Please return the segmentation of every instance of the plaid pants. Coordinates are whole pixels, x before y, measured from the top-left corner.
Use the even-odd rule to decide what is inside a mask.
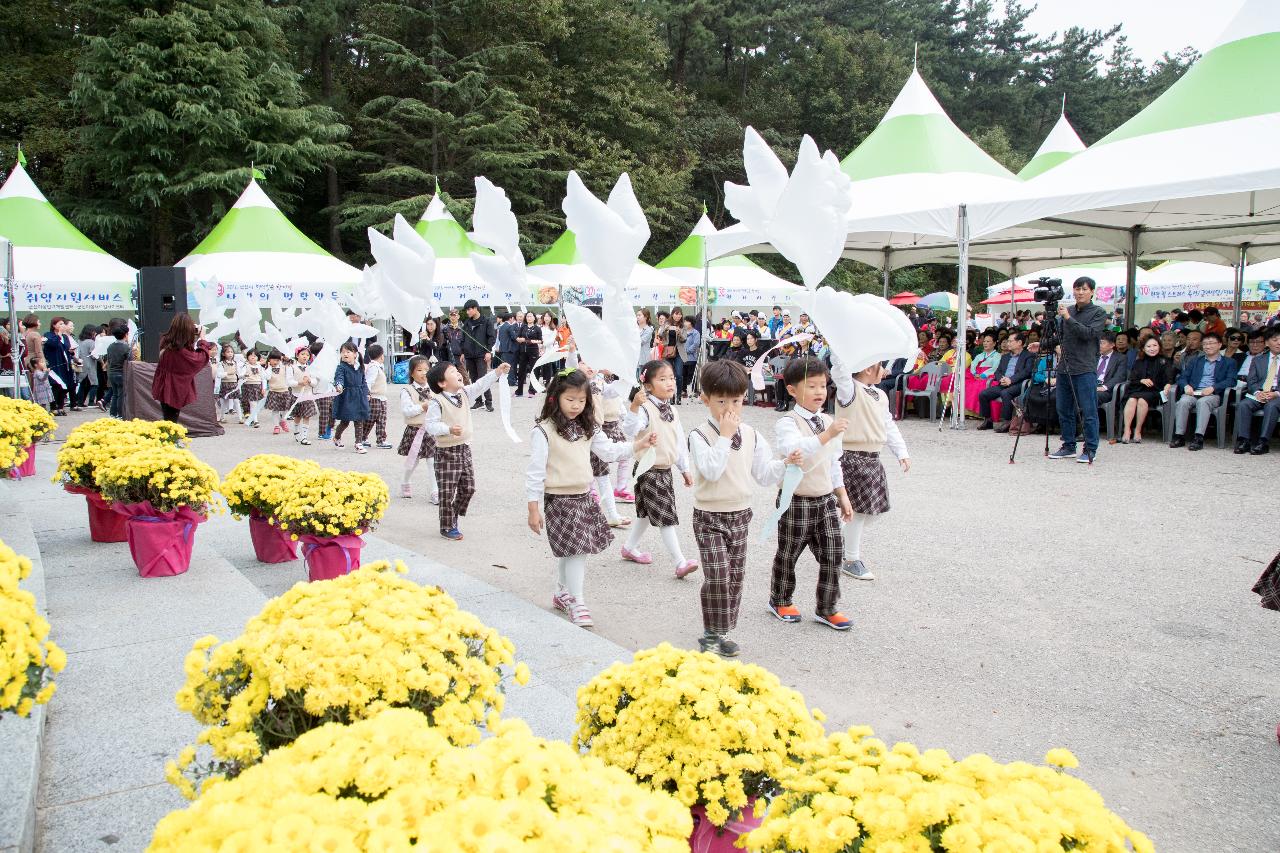
[[[464,516],[475,491],[474,471],[470,445],[462,444],[451,447],[437,447],[434,462],[439,494],[439,517],[441,532],[457,527],[459,516]]]
[[[703,578],[700,597],[705,632],[724,635],[735,628],[742,595],[748,541],[747,536],[752,514],[750,509],[732,512],[711,512],[694,508],[693,514],[693,532],[698,546]]]
[[[376,432],[377,444],[387,444],[387,400],[370,396],[369,401],[370,420],[356,422],[356,441],[364,443],[376,425]]]
[[[333,402],[333,397],[327,397],[316,401],[318,413],[318,432],[322,434],[327,432],[333,428],[332,406]]]
[[[814,497],[795,496],[787,511],[778,522],[778,544],[772,568],[770,596],[770,604],[774,606],[790,605],[796,584],[795,565],[801,553],[807,546],[819,563],[817,591],[817,614],[826,616],[835,612],[840,593],[839,582],[843,543],[837,501],[834,494]]]

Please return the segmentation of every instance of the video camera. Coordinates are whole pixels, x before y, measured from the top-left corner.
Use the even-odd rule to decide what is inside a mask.
[[[1056,312],[1058,303],[1064,296],[1063,284],[1061,279],[1053,279],[1046,277],[1042,277],[1029,282],[1036,286],[1034,292],[1034,301],[1046,304],[1046,314]]]

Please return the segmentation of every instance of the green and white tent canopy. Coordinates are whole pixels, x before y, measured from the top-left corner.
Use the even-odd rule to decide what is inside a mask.
[[[0,235],[13,244],[13,273],[19,311],[133,311],[131,291],[136,282],[137,270],[111,256],[77,229],[54,208],[36,186],[22,165],[15,164],[0,191]]]
[[[1058,120],[1034,156],[1018,174],[1019,179],[1029,180],[1065,162],[1086,149],[1085,145],[1068,120],[1064,109]]]
[[[460,305],[473,298],[483,305],[525,305],[530,295],[511,292],[497,292],[479,273],[471,259],[471,254],[492,255],[491,251],[470,239],[466,231],[445,207],[437,188],[422,216],[413,228],[432,246],[436,254],[436,261],[433,288],[435,299],[443,305]]]
[[[549,305],[559,302],[587,305],[599,305],[603,297],[604,282],[590,270],[577,249],[576,237],[572,231],[566,230],[543,254],[528,264],[531,282],[532,300],[535,304]],[[696,304],[696,296],[691,297],[682,281],[641,261],[636,262],[626,288],[629,300],[635,305]]]
[[[229,304],[248,299],[262,305],[298,305],[325,299],[340,299],[361,280],[361,272],[331,255],[296,228],[272,202],[255,180],[251,181],[232,208],[203,241],[176,265],[187,268],[187,282],[218,282],[218,302]]]
[[[706,266],[705,278],[709,288],[707,304],[734,307],[746,307],[777,304],[790,304],[794,297],[806,291],[801,286],[787,281],[761,268],[744,255],[732,255],[712,260]],[[686,287],[680,291],[686,297],[690,296],[687,288],[701,288],[704,284],[704,265],[707,259],[706,238],[718,232],[704,212],[687,239],[656,265],[656,269],[679,279]],[[697,302],[696,289],[693,304]]]

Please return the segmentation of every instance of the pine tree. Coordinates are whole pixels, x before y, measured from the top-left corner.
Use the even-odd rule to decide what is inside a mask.
[[[70,99],[85,119],[80,148],[72,162],[84,183],[97,189],[98,206],[80,208],[80,219],[107,232],[148,235],[150,244],[146,257],[162,265],[175,261],[177,247],[193,244],[225,210],[247,182],[251,162],[268,176],[273,197],[287,210],[301,176],[336,158],[347,130],[332,110],[306,102],[274,13],[260,0],[230,4],[207,0],[185,0],[125,15],[109,34],[88,37],[80,57]]]

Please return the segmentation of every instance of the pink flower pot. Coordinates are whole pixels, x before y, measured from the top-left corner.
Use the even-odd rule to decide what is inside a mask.
[[[273,564],[293,561],[297,559],[296,543],[290,539],[288,534],[271,525],[262,517],[255,515],[249,515],[249,530],[256,558],[260,562]]]
[[[716,827],[706,816],[704,806],[694,806],[691,810],[694,822],[694,829],[689,841],[691,853],[742,853],[742,849],[734,844],[740,837],[759,827],[763,819],[754,816],[755,799],[750,799],[741,814],[732,818],[722,827]]]
[[[114,511],[126,517],[126,536],[131,555],[141,577],[147,578],[176,576],[189,570],[196,526],[206,520],[204,516],[185,506],[172,511],[158,512],[148,501],[136,504],[113,504]]]
[[[26,447],[27,459],[17,467],[18,474],[22,477],[27,477],[34,476],[35,472],[35,464],[36,446],[33,444]]]
[[[83,495],[86,500],[90,537],[92,541],[102,543],[117,543],[127,541],[125,516],[113,510],[109,504],[94,490],[68,484],[63,488],[70,493]]]
[[[309,581],[316,581],[332,579],[349,573],[359,568],[361,551],[364,543],[360,536],[352,534],[329,537],[323,537],[308,535],[301,536],[299,540],[302,544],[302,556],[307,566]]]

